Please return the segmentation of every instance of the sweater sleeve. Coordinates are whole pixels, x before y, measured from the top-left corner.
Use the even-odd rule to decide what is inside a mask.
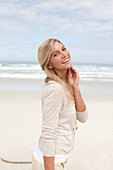
[[[58,123],[59,115],[62,105],[62,98],[61,89],[58,85],[54,84],[47,86],[42,95],[42,131],[40,144],[40,148],[44,156],[54,156],[55,154],[55,144],[56,134]]]
[[[86,110],[82,112],[78,112],[76,111],[77,116],[77,120],[78,120],[83,123],[87,121],[89,113],[87,109],[84,109]]]

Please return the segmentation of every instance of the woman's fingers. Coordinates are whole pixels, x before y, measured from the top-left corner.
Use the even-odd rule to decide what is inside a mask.
[[[71,67],[73,71],[74,70],[76,73],[77,71],[74,67],[74,66]]]
[[[72,66],[71,68],[72,72],[72,77],[79,77],[78,71]]]
[[[70,78],[71,78],[70,81],[72,82],[70,82],[73,88],[76,88],[74,87],[79,86],[79,75],[77,70],[72,66],[71,68],[71,72],[72,74]]]

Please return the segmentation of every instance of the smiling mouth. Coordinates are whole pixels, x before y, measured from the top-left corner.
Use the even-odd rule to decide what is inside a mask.
[[[67,59],[63,62],[61,63],[64,64],[68,62],[70,60],[68,59]]]

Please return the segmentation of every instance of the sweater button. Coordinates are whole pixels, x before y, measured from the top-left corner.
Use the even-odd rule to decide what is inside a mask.
[[[78,127],[73,127],[73,129],[74,131],[78,129]]]

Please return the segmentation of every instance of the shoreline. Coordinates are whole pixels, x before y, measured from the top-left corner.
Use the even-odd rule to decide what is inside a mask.
[[[5,91],[3,92],[8,91],[6,92],[11,91],[9,92],[13,91],[17,92],[15,91],[22,92],[41,92],[44,84],[44,80],[43,78],[41,79],[30,79],[14,78],[0,78],[0,92]],[[84,95],[111,95],[112,97],[113,93],[113,82],[105,81],[90,81],[80,80],[80,87],[81,91],[83,94]]]

